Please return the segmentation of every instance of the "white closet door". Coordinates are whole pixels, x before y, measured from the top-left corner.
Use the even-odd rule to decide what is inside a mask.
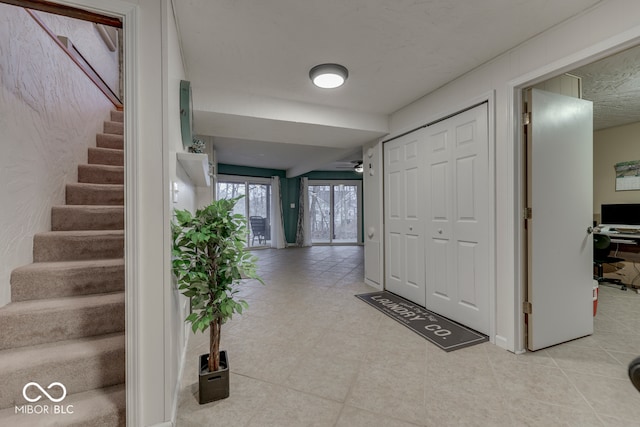
[[[483,104],[426,128],[426,166],[427,172],[425,194],[427,202],[426,209],[426,308],[485,334],[489,333],[490,320],[489,305],[489,216],[488,126],[487,105]]]
[[[385,172],[385,231],[386,289],[416,303],[423,304],[425,297],[424,236],[423,196],[420,192],[424,185],[421,171],[422,153],[424,148],[423,131],[417,131],[394,140],[385,144],[384,154]]]

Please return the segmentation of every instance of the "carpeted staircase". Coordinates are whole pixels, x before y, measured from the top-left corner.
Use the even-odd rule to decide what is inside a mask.
[[[124,160],[123,112],[112,111],[111,120],[104,123],[104,133],[96,136],[96,147],[88,149],[88,164],[78,166],[78,182],[66,186],[66,206],[53,206],[51,214],[52,231],[35,234],[33,242],[33,263],[13,270],[11,278],[12,303],[0,309],[0,426],[72,425],[77,426],[120,426],[125,424],[125,335],[124,256]],[[44,395],[39,401],[30,404],[23,398],[23,387],[32,380],[46,389],[52,382],[60,382],[66,387],[67,397],[57,405],[72,406],[73,414],[16,414],[16,405],[56,405]],[[31,399],[43,394],[31,385],[27,393]],[[60,396],[62,390],[55,386],[49,391],[55,398]]]

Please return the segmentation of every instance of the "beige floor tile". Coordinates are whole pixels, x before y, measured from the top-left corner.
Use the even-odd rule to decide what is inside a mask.
[[[189,386],[182,390],[178,409],[177,426],[242,426],[247,425],[253,416],[260,413],[262,408],[266,403],[268,397],[274,392],[275,386],[261,381],[233,374],[230,377],[230,397],[222,400],[201,405],[198,402],[198,389],[197,378]]]
[[[515,362],[506,362],[495,368],[496,378],[505,395],[515,398],[538,400],[547,403],[584,409],[589,407],[586,401],[560,369],[533,364],[523,364]]]
[[[266,403],[258,413],[254,415],[247,425],[249,427],[297,427],[327,427],[334,426],[342,408],[342,404],[305,393],[290,389],[280,387],[272,391]]]
[[[623,322],[603,313],[598,313],[594,318],[594,331],[596,334],[605,333],[634,333],[634,329],[632,324],[626,322],[630,318],[626,317],[622,317],[626,320]]]
[[[234,352],[229,354],[230,362],[230,370],[235,373],[275,384],[283,384],[291,372],[292,367],[296,366],[305,356],[304,351],[298,349],[294,346],[281,346],[269,344],[256,344],[252,342],[244,345],[242,351]]]
[[[476,359],[458,359],[452,362],[429,358],[427,364],[426,375],[427,387],[431,390],[435,389],[436,393],[440,391],[446,392],[450,394],[459,392],[479,394],[475,401],[483,400],[488,393],[497,398],[502,398],[501,390],[498,386],[497,376],[488,361],[480,358]]]
[[[626,420],[614,417],[604,416],[599,416],[599,418],[602,422],[605,427],[640,427],[640,419],[635,422],[630,420]]]
[[[190,335],[182,379],[177,424],[183,427],[210,426],[370,426],[374,427],[449,426],[583,426],[640,427],[640,396],[626,376],[627,363],[640,354],[640,295],[611,288],[601,289],[594,335],[547,349],[515,355],[490,343],[484,343],[447,353],[354,296],[376,290],[363,283],[362,247],[317,247],[254,251],[259,258],[259,270],[267,283],[264,287],[253,280],[242,283],[242,294],[250,304],[249,310],[223,326],[221,347],[229,354],[231,373],[231,397],[205,406],[197,404],[197,356],[208,351],[208,333]]]
[[[366,363],[373,369],[393,369],[400,364],[407,372],[417,375],[424,375],[427,367],[427,345],[430,345],[423,339],[411,340],[407,339],[405,344],[398,340],[394,340],[386,339],[381,337],[374,343],[371,351],[366,354]],[[408,330],[410,334],[417,335]]]
[[[361,361],[365,359],[369,353],[376,351],[377,346],[375,341],[372,337],[355,333],[333,329],[330,330],[318,340],[312,350],[314,354],[325,357],[337,357],[348,360]]]
[[[640,418],[640,393],[636,390],[628,379],[620,379],[569,371],[566,373],[571,381],[575,386],[585,397],[597,413],[606,416],[614,417],[630,421],[637,422]]]
[[[614,351],[609,350],[608,353],[614,358],[624,367],[625,373],[625,378],[627,377],[628,367],[631,362],[636,358],[640,356],[640,354]]]
[[[354,384],[346,400],[346,404],[362,409],[401,420],[420,424],[424,422],[426,416],[424,403],[425,393],[425,377],[408,372],[404,370],[401,363],[388,369],[380,369],[364,363],[361,367]]]
[[[356,408],[347,405],[343,409],[337,422],[335,427],[412,427],[421,426],[425,424],[418,424],[410,423],[396,419],[390,418],[386,416]]]
[[[386,316],[374,309],[368,309],[370,310],[361,311],[355,320],[352,312],[334,312],[334,318],[336,321],[332,329],[347,333],[363,335],[376,338],[378,334],[378,323]]]
[[[539,350],[535,352],[528,352],[517,355],[490,343],[480,344],[485,346],[488,358],[494,367],[498,368],[504,362],[514,362],[528,364],[538,364],[544,366],[557,367],[555,361],[551,358],[546,350]],[[600,347],[594,344],[595,347]]]
[[[462,426],[493,427],[512,427],[515,425],[509,414],[502,410],[493,410],[485,407],[473,405],[469,407],[468,403],[474,401],[461,401],[457,399],[453,399],[428,406],[426,412],[426,421],[425,425],[428,427]]]
[[[577,346],[572,343],[568,343],[547,349],[548,353],[562,370],[571,370],[586,373],[593,373],[606,376],[618,378],[627,378],[627,367],[621,364],[604,349]]]
[[[604,425],[591,409],[579,410],[570,407],[560,406],[528,399],[512,399],[506,406],[506,410],[511,414],[515,425],[535,427],[547,427],[551,426],[558,427],[562,426],[601,427]]]
[[[341,358],[336,356],[309,354],[307,357],[302,359],[297,366],[293,368],[284,385],[291,388],[331,400],[339,402],[344,402],[358,372],[360,362]]]

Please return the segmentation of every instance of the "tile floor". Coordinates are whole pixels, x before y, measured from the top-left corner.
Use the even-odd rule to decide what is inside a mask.
[[[208,333],[190,336],[176,424],[181,427],[204,426],[288,427],[293,426],[581,426],[640,426],[640,396],[627,377],[627,364],[640,353],[640,295],[611,288],[601,288],[594,335],[534,353],[515,355],[488,343],[446,353],[353,296],[374,290],[363,283],[363,248],[350,246],[317,246],[310,248],[254,251],[259,258],[259,270],[267,285],[246,282],[242,291],[251,308],[223,326],[222,348],[228,351],[231,371],[231,395],[227,399],[203,405],[197,403],[197,355],[207,352]]]

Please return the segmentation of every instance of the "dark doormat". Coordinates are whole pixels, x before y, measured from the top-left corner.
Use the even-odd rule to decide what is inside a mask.
[[[394,294],[386,291],[380,291],[371,293],[361,294],[355,296],[388,316],[402,324],[439,347],[443,350],[448,352],[480,343],[488,341],[488,337],[427,310],[420,306]]]

